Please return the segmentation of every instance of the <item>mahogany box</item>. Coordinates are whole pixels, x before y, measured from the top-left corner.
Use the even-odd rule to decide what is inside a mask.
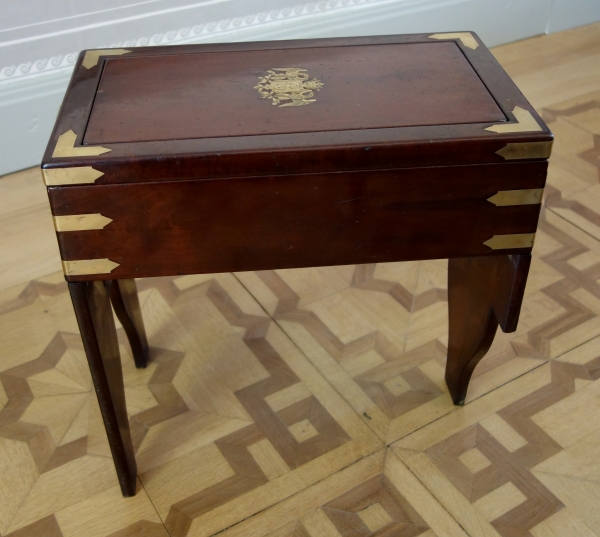
[[[538,218],[552,136],[538,115],[475,34],[463,33],[95,50],[81,53],[42,163],[67,280],[115,279],[150,276],[489,255],[499,252],[522,253],[531,248]]]

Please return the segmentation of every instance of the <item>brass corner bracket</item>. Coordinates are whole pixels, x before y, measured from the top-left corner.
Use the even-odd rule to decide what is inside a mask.
[[[470,32],[455,32],[453,33],[439,33],[428,36],[428,38],[432,39],[445,40],[460,40],[464,46],[469,48],[475,51],[479,46],[479,44]]]
[[[537,189],[532,189],[510,190],[499,191],[494,195],[486,199],[497,206],[537,205],[541,203],[544,189],[542,187]]]
[[[534,243],[535,233],[526,233],[522,234],[513,234],[495,235],[491,238],[483,243],[485,245],[494,250],[499,249],[509,249],[532,248]]]
[[[58,137],[58,139],[53,153],[51,158],[66,157],[96,156],[112,151],[110,149],[99,146],[79,146],[75,147],[75,143],[77,139],[77,135],[73,130],[69,130]]]
[[[495,153],[507,160],[541,159],[548,159],[551,155],[553,143],[552,141],[548,141],[544,142],[521,142],[509,143]]]
[[[78,167],[41,169],[44,181],[47,186],[73,185],[76,184],[92,184],[100,177],[104,175],[104,172],[97,170],[90,166],[82,166]]]
[[[101,259],[78,260],[68,261],[62,260],[64,274],[67,276],[87,275],[98,274],[106,274],[111,272],[121,264],[114,262],[107,258]]]
[[[59,232],[98,230],[102,229],[114,220],[99,213],[95,213],[93,214],[80,214],[76,215],[54,216],[53,219],[56,232]]]
[[[530,111],[517,106],[516,105],[512,112],[517,122],[513,122],[496,124],[486,128],[484,130],[500,134],[503,133],[526,132],[538,132],[543,130],[542,128],[533,116]]]
[[[83,67],[89,69],[97,65],[98,61],[101,56],[110,56],[121,55],[133,52],[129,50],[115,48],[113,49],[107,49],[87,50],[82,63]]]

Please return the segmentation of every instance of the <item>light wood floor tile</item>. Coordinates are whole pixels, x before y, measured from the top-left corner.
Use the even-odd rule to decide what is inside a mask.
[[[43,473],[39,476],[17,513],[6,530],[9,534],[14,531],[69,507],[115,485],[116,474],[111,458],[85,455],[68,464]]]
[[[121,494],[120,487],[114,486],[88,499],[73,505],[56,513],[56,519],[64,537],[76,537],[84,534],[88,537],[102,537],[106,536],[123,537],[145,536],[152,537],[167,537],[169,536],[143,488],[139,486],[135,497],[130,499],[124,499]]]
[[[597,537],[598,533],[595,532],[579,519],[575,515],[571,509],[562,509],[532,529],[530,533],[535,537],[561,537],[567,535],[571,535],[579,537]]]
[[[19,283],[43,276],[61,269],[58,247],[46,191],[39,168],[34,168],[0,178],[0,229],[2,229],[2,241],[0,241],[0,289],[11,287]]]
[[[401,375],[412,368],[413,382],[419,382],[427,389],[438,391],[435,381],[431,380],[417,367],[428,360],[427,352],[417,351],[405,361],[399,360],[405,345],[405,338],[418,276],[418,263],[406,264],[388,264],[379,272],[387,277],[397,277],[397,281],[379,279],[375,266],[354,267],[352,278],[345,280],[346,287],[310,303],[311,294],[302,297],[305,269],[282,271],[264,271],[251,278],[246,273],[237,275],[249,290],[254,293],[254,282],[260,280],[261,284],[255,296],[263,297],[265,307],[271,307],[274,317],[294,341],[336,388],[353,406],[382,438],[386,438],[390,423],[402,402],[402,394],[408,383]],[[387,388],[384,383],[395,378]],[[267,297],[265,285],[271,294]],[[279,300],[273,308],[273,299]]]
[[[131,427],[141,476],[150,497],[135,499],[125,517],[105,517],[97,535],[140,533],[182,535],[211,535],[286,498],[381,448],[382,442],[301,353],[231,274],[150,280],[140,282],[140,294],[151,350],[151,361],[145,370],[136,370],[122,328],[118,330]],[[42,524],[63,535],[76,535],[87,524],[95,524],[92,513],[85,514],[84,501],[108,510],[110,502],[100,495],[115,487],[115,473],[64,281],[51,276],[0,292],[0,322],[4,323],[3,337],[13,353],[0,369],[2,389],[0,421],[1,463],[0,497],[3,501],[0,535],[41,531]]]
[[[2,334],[2,360],[0,364],[0,372],[26,363],[38,357],[53,339],[56,333],[56,326],[51,315],[46,313],[44,305],[37,291],[32,283],[26,283],[0,292],[1,313],[0,318],[0,334]],[[33,326],[37,327],[35,331],[31,330]]]
[[[144,435],[139,444],[141,479],[171,535],[211,535],[293,494],[378,448],[381,442],[262,311],[254,302],[249,306],[250,314],[238,304],[237,298],[247,292],[231,276],[222,275],[181,289],[166,280],[141,284],[155,287],[154,298],[144,301],[144,308],[161,308],[168,327],[167,334],[179,335],[174,350],[166,349],[164,366],[172,371],[170,378],[162,378],[179,397],[178,410],[173,409],[173,427],[162,423],[161,432],[146,439],[145,429],[166,419],[154,408],[132,417],[134,423],[146,424],[139,434]],[[195,413],[219,417],[219,423],[192,433],[181,427],[187,414],[191,420]],[[148,332],[151,348],[156,345],[155,334],[163,347],[172,340],[162,332],[159,324],[151,321]],[[202,319],[208,313],[217,318],[210,326],[203,325]],[[168,450],[161,454],[160,436],[171,437],[163,446]],[[221,335],[207,337],[203,332],[212,329]],[[147,455],[149,442],[153,461]],[[237,330],[226,330],[225,322]]]
[[[295,537],[304,536],[319,537],[368,536],[372,535],[402,537],[414,536],[429,537],[467,537],[465,533],[399,459],[396,455],[384,449],[307,488],[294,496],[234,526],[223,533],[223,537]]]
[[[495,56],[515,81],[520,88],[536,108],[540,109],[554,103],[570,99],[597,89],[600,84],[600,72],[596,60],[600,52],[600,23],[595,23],[586,26],[546,36],[542,36],[498,47],[493,50]]]
[[[4,535],[9,525],[33,486],[39,477],[39,471],[27,446],[24,442],[0,437],[0,452],[2,456],[0,460],[0,504],[2,508],[0,512],[0,534]]]
[[[58,509],[52,513],[5,535],[9,537],[76,537],[84,535],[92,537],[169,537],[157,514],[143,488],[139,484],[135,498],[126,499],[122,497],[119,486],[112,486],[99,493],[87,496],[84,500],[75,502],[63,509]]]
[[[584,346],[571,350],[569,361],[553,360],[393,444],[392,448],[408,467],[470,535],[558,535],[568,521],[575,527],[583,528],[581,535],[600,535],[600,527],[595,517],[586,512],[597,499],[600,489],[600,422],[597,417],[599,383],[589,365],[589,349]],[[574,356],[581,347],[584,358],[577,361]]]
[[[373,533],[393,522],[392,518],[387,511],[383,508],[379,502],[366,507],[357,513],[359,517],[368,529]]]
[[[387,264],[380,273],[398,281],[377,278],[377,267],[357,265],[347,287],[312,302],[300,296],[303,269],[237,275],[248,289],[272,311],[274,319],[327,379],[385,442],[391,442],[454,410],[443,379],[447,339],[447,263],[443,261],[423,261],[399,270],[403,264]],[[542,215],[530,280],[518,330],[512,334],[498,334],[492,348],[476,370],[468,394],[468,401],[472,401],[542,364],[549,359],[558,357],[600,333],[600,242],[547,209]]]
[[[600,428],[600,412],[594,412],[590,409],[600,409],[600,382],[591,382],[587,385],[583,385],[576,391],[550,407],[540,411],[533,418],[534,423],[541,428],[563,448],[568,447]],[[582,371],[584,367],[573,369]],[[591,410],[586,412],[586,408]]]
[[[9,399],[7,394],[2,384],[0,384],[0,411],[4,408]]]
[[[511,482],[506,483],[473,503],[473,506],[483,515],[486,520],[491,521],[495,520],[499,518],[526,502],[528,498]]]
[[[541,472],[533,472],[538,480],[562,502],[566,509],[577,522],[571,526],[568,534],[572,535],[585,535],[589,532],[593,535],[600,535],[600,512],[597,507],[600,502],[600,487],[599,483],[548,474]],[[581,534],[574,533],[576,527],[582,527]]]
[[[262,317],[247,315],[237,312],[232,320],[248,329],[244,336],[233,335],[223,338],[218,345],[203,350],[204,356],[192,356],[196,363],[193,369],[210,373],[206,380],[189,370],[183,370],[188,383],[177,385],[182,394],[193,391],[205,395],[220,382],[222,394],[211,402],[216,412],[224,418],[235,412],[236,429],[205,447],[193,450],[164,464],[141,473],[142,482],[172,535],[210,535],[277,502],[360,458],[381,446],[380,441],[289,341],[280,329]],[[265,399],[300,382],[305,386],[298,393],[305,397],[288,399],[285,395],[274,399],[291,403],[275,412]],[[225,401],[225,392],[230,393],[240,410],[233,408],[231,400],[220,406],[219,399]],[[187,361],[185,356],[179,370],[181,371]],[[268,457],[269,453],[277,455],[277,460]],[[232,300],[224,300],[224,304],[233,304]],[[195,330],[204,329],[199,323]],[[240,375],[245,369],[250,374]],[[140,453],[145,449],[142,441]]]
[[[573,477],[579,479],[600,482],[600,427],[593,432],[593,433],[570,445],[565,449],[535,467],[533,470],[546,473]],[[591,408],[589,414],[592,414],[596,409]]]

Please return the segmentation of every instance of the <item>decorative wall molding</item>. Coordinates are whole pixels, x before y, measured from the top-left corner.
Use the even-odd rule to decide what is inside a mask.
[[[30,62],[22,64],[5,67],[0,71],[0,82],[9,79],[13,79],[23,78],[46,73],[70,71],[72,69],[78,55],[78,53],[74,53],[64,56],[56,56],[51,58],[41,59],[34,62]]]
[[[329,13],[367,4],[377,4],[381,5],[398,4],[398,0],[323,0],[316,2],[311,2],[293,7],[287,7],[243,16],[196,24],[182,28],[108,44],[104,43],[97,45],[93,48],[125,48],[147,46],[176,45],[202,42],[207,38],[220,38],[232,33],[247,29],[259,30],[263,27],[267,27],[275,23],[293,23],[295,19],[313,17],[320,13]],[[72,68],[78,56],[78,51],[69,54],[51,57],[16,65],[0,67],[0,81],[30,78],[45,74],[69,72]],[[430,3],[429,0],[414,0],[402,2],[404,7]]]

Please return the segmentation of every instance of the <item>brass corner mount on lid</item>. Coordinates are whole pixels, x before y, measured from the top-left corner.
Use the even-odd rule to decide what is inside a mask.
[[[428,36],[428,38],[432,39],[443,40],[459,40],[466,47],[470,49],[475,50],[479,47],[479,43],[477,41],[470,32],[454,32],[450,33],[439,33]]]
[[[77,135],[73,130],[69,130],[58,137],[52,158],[67,157],[97,156],[111,151],[111,149],[98,146],[75,146]]]
[[[116,48],[111,49],[104,49],[90,50],[86,51],[82,64],[86,69],[90,69],[98,64],[99,58],[102,56],[114,56],[126,54],[133,52],[125,49]]]
[[[512,112],[516,121],[496,124],[486,128],[484,130],[498,134],[522,132],[539,132],[543,130],[542,128],[529,110],[516,106],[515,106]]]

